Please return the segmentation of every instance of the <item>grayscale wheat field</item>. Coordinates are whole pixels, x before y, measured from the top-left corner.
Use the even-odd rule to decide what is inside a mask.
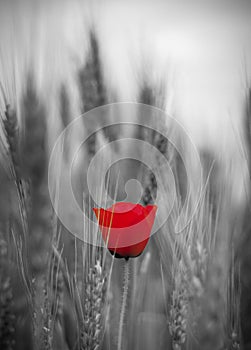
[[[251,4],[247,1],[150,1],[85,1],[81,0],[65,1],[0,1],[0,289],[0,349],[121,350],[179,349],[196,350],[251,349],[251,254],[250,226],[251,92]],[[142,206],[155,203],[159,191],[163,199],[160,216],[172,209],[167,221],[151,238],[140,256],[127,261],[112,256],[93,227],[82,224],[73,207],[67,187],[67,179],[72,169],[72,191],[81,210],[95,222],[91,209],[97,204],[89,191],[88,172],[92,159],[106,146],[110,146],[94,169],[91,184],[95,195],[106,207],[110,195],[117,201],[123,201],[127,196],[133,202],[139,193]],[[75,125],[76,118],[101,106],[122,102],[153,106],[160,116],[156,123],[168,137],[145,128],[152,116],[136,112],[132,120],[139,126],[123,124],[123,113],[108,113],[110,127],[92,132],[100,120],[85,118]],[[128,138],[151,144],[159,156],[147,155],[150,163],[154,157],[155,168],[151,170],[141,162],[143,155],[142,149],[130,141],[116,144],[111,142]],[[51,165],[50,158],[59,135],[71,125],[71,131],[65,134],[60,152]],[[181,234],[175,234],[177,220],[187,224]],[[202,177],[202,189],[198,203],[197,195],[200,173]],[[69,228],[81,230],[84,238],[80,240]],[[60,210],[68,225],[64,225],[56,213]],[[126,187],[129,179],[136,179],[135,187]],[[168,162],[170,173],[165,170],[162,159]],[[88,136],[87,140],[76,153],[77,146]],[[99,173],[103,175],[104,183],[97,181]],[[199,155],[200,167],[194,160]],[[131,153],[136,160],[124,156]],[[174,186],[170,186],[170,178],[175,180]],[[179,124],[187,133],[180,133]],[[90,244],[91,237],[95,237],[95,244]],[[139,182],[143,191],[137,193]]]

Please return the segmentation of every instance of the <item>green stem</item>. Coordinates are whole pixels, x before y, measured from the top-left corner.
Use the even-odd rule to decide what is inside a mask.
[[[123,329],[123,328],[126,310],[126,306],[128,297],[129,281],[129,260],[127,260],[125,261],[124,270],[124,281],[123,290],[122,303],[120,315],[119,328],[118,341],[118,345],[117,350],[122,350]]]

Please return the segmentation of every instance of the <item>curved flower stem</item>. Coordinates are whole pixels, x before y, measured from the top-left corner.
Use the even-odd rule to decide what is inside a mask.
[[[123,289],[122,304],[120,314],[119,328],[118,341],[118,345],[117,350],[122,350],[122,346],[123,330],[124,321],[126,308],[127,300],[128,296],[129,282],[129,260],[127,260],[125,261],[124,270],[124,282]]]

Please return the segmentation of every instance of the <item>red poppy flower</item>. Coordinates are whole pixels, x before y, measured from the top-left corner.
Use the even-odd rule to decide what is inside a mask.
[[[97,218],[103,238],[111,254],[115,254],[116,257],[121,258],[137,257],[142,253],[149,239],[156,213],[157,207],[156,205],[150,205],[144,206],[137,204],[126,202],[118,202],[111,207],[106,209],[100,208],[92,208]]]

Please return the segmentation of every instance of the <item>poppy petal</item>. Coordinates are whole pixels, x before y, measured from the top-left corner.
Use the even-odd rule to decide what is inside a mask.
[[[141,205],[127,202],[118,202],[111,207],[106,209],[100,208],[92,208],[97,218],[103,238],[107,246],[111,253],[115,254],[116,257],[136,257],[142,253],[150,237],[151,230],[153,225],[157,209],[157,205],[149,205],[145,207]]]

